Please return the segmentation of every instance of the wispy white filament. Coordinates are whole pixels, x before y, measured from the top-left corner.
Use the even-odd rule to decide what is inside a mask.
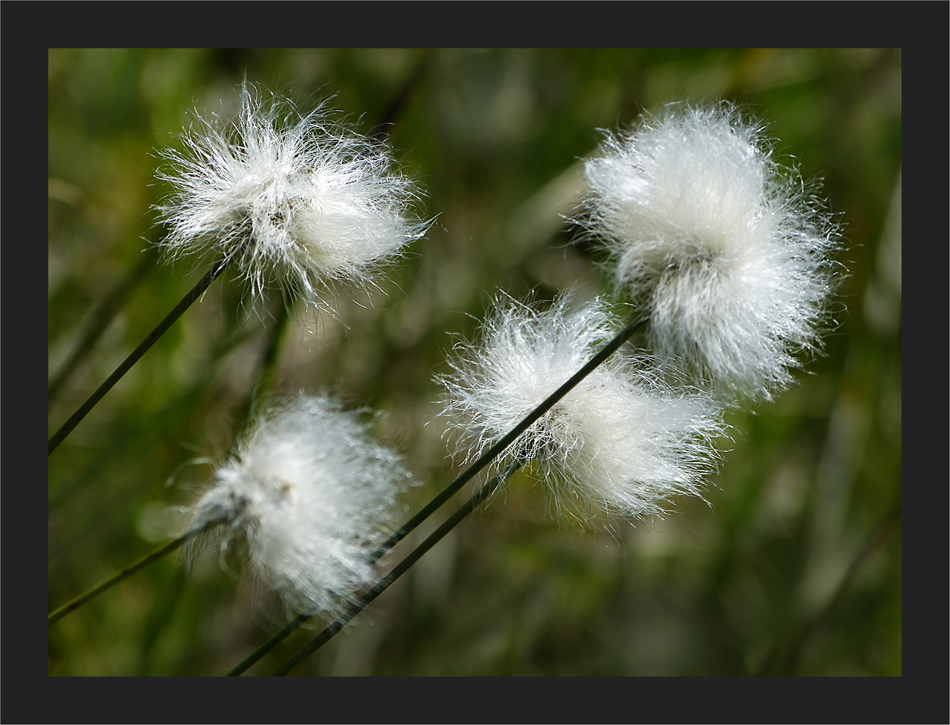
[[[698,494],[701,476],[711,469],[712,454],[710,439],[720,431],[718,412],[711,398],[703,394],[674,394],[637,369],[633,362],[616,353],[585,378],[508,449],[508,455],[527,461],[534,459],[554,495],[554,503],[577,515],[593,509],[635,518],[664,513],[664,503],[675,494]],[[498,301],[475,345],[461,344],[451,364],[455,372],[440,379],[448,391],[444,412],[450,415],[456,428],[459,450],[473,460],[510,431],[523,418],[582,367],[620,328],[599,299],[582,304],[563,296],[548,311],[540,312],[520,303]]]
[[[245,539],[251,567],[267,585],[279,592],[288,608],[299,613],[315,610],[326,615],[335,616],[360,588],[375,580],[367,557],[393,531],[398,498],[410,480],[394,453],[371,440],[357,413],[343,411],[337,403],[327,398],[301,396],[280,407],[262,420],[240,447],[237,456],[217,470],[211,486],[190,510],[193,529],[215,521],[222,522],[210,531],[221,536],[222,551],[234,542]]]
[[[263,97],[250,85],[243,86],[240,118],[232,125],[198,115],[194,126],[184,134],[185,150],[164,152],[171,165],[158,176],[172,184],[175,193],[158,209],[169,233],[162,243],[169,256],[233,257],[257,297],[271,281],[300,295],[306,302],[321,306],[320,291],[329,283],[346,280],[369,285],[373,271],[398,256],[408,244],[424,235],[425,225],[412,217],[410,208],[418,195],[415,185],[398,171],[387,147],[332,123],[321,108],[303,116],[286,98]]]
[[[792,380],[789,369],[799,364],[796,353],[815,350],[819,344],[818,330],[832,285],[830,255],[836,246],[836,230],[804,193],[796,173],[775,163],[760,128],[745,122],[733,108],[724,104],[713,107],[672,110],[661,118],[645,120],[637,131],[625,136],[607,136],[600,156],[586,163],[586,174],[590,187],[588,229],[603,241],[613,258],[616,282],[648,306],[651,316],[651,337],[658,354],[667,360],[680,359],[719,388],[751,397],[766,397]]]

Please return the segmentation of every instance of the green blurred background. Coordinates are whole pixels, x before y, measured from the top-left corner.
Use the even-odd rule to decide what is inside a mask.
[[[256,397],[305,391],[337,393],[350,405],[383,411],[376,433],[403,454],[421,485],[409,505],[415,510],[455,476],[459,468],[447,455],[433,374],[446,372],[445,356],[459,335],[469,337],[497,291],[544,300],[573,284],[593,294],[608,289],[595,258],[565,223],[583,191],[582,160],[596,150],[603,129],[616,129],[671,101],[731,99],[767,122],[781,160],[798,165],[805,179],[819,178],[846,235],[837,330],[826,338],[827,355],[808,364],[797,385],[769,404],[729,416],[734,433],[705,497],[679,500],[672,516],[635,526],[615,521],[611,532],[568,528],[546,515],[544,495],[526,474],[457,528],[345,631],[294,672],[303,675],[899,675],[901,671],[901,211],[901,55],[899,50],[443,50],[49,50],[49,432],[54,432],[206,270],[162,265],[148,244],[161,236],[151,207],[169,190],[155,181],[156,151],[176,144],[192,110],[236,109],[242,78],[288,94],[307,110],[327,96],[365,134],[388,130],[397,159],[428,193],[418,212],[436,222],[373,293],[342,294],[335,318],[285,317],[279,296],[267,299],[263,316],[248,315],[240,284],[225,275],[102,401],[49,459],[49,606],[56,607],[177,533],[175,509],[191,501],[210,475],[208,463],[228,455]],[[286,621],[272,595],[224,572],[211,552],[186,576],[177,556],[159,561],[49,628],[49,673],[56,675],[216,675],[228,671]],[[249,672],[268,674],[315,634],[300,630]],[[91,352],[63,378],[60,373],[88,330],[103,330]],[[466,489],[413,538],[418,542],[471,492]]]

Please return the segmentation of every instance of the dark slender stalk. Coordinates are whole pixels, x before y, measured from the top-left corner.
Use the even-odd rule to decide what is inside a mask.
[[[217,522],[213,521],[197,529],[194,529],[170,541],[135,561],[64,605],[49,613],[48,618],[48,627],[81,606],[126,578],[130,576],[154,561],[176,550],[188,541],[198,535]]]
[[[432,534],[403,559],[400,563],[335,621],[325,629],[313,640],[274,672],[272,676],[282,676],[288,674],[294,667],[321,647],[393,583],[481,503],[486,499],[521,466],[521,461],[515,460],[502,473],[492,478]]]
[[[278,644],[312,618],[314,614],[300,614],[271,637],[247,657],[240,663],[229,671],[225,676],[232,677],[239,676],[252,666],[275,647]]]
[[[91,314],[85,330],[76,347],[53,378],[48,387],[48,406],[52,405],[65,383],[85,358],[114,319],[122,304],[131,292],[153,266],[158,253],[156,247],[151,246],[129,277],[107,295]]]
[[[514,428],[481,456],[427,505],[377,549],[371,556],[371,562],[375,562],[406,536],[506,449],[525,431],[546,413],[581,381],[627,341],[645,320],[635,320],[622,330],[596,354],[576,373],[530,413]]]
[[[644,321],[640,319],[631,323],[601,349],[588,363],[529,414],[511,431],[487,451],[373,552],[368,559],[371,564],[376,562],[440,507],[502,452],[584,378],[628,340]],[[236,676],[241,674],[312,617],[314,615],[304,613],[295,618],[229,672],[227,676]]]
[[[118,367],[112,374],[62,426],[49,440],[49,456],[67,436],[100,400],[171,326],[187,309],[191,304],[201,296],[218,276],[225,270],[232,259],[233,255],[222,261],[206,274],[195,286],[145,339]]]

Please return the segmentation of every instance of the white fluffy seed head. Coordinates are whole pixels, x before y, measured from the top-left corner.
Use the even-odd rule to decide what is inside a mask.
[[[722,104],[713,107],[676,109],[659,118],[646,120],[635,132],[624,136],[608,135],[599,156],[585,164],[589,188],[587,228],[611,253],[617,284],[649,307],[651,340],[659,357],[667,361],[679,361],[721,390],[753,398],[766,398],[792,381],[789,369],[798,366],[797,353],[817,351],[819,329],[826,317],[826,302],[834,287],[830,255],[837,247],[837,229],[818,209],[817,200],[806,195],[795,171],[776,165],[760,127],[744,121],[730,105]]]
[[[185,151],[168,150],[162,155],[171,164],[158,175],[173,186],[173,194],[157,209],[169,232],[161,244],[169,257],[232,258],[257,300],[267,284],[275,283],[316,307],[328,308],[320,293],[344,279],[368,286],[376,269],[396,259],[408,244],[424,235],[427,224],[412,217],[411,208],[419,194],[413,182],[398,172],[388,148],[331,121],[321,107],[304,116],[288,99],[264,95],[246,83],[242,89],[242,106],[238,120],[229,126],[216,117],[196,116],[195,123],[184,135]]]
[[[411,482],[397,455],[372,440],[355,412],[345,411],[331,398],[300,396],[276,408],[263,418],[240,447],[237,456],[216,470],[212,485],[190,509],[191,527],[196,528],[215,522],[208,534],[221,540],[222,552],[235,542],[245,542],[251,570],[267,585],[278,592],[290,612],[316,611],[330,617],[338,615],[360,589],[374,580],[373,570],[366,558],[394,529],[400,495]]]
[[[675,494],[698,494],[702,476],[713,468],[714,456],[711,439],[721,431],[718,409],[711,397],[703,393],[674,393],[638,368],[639,363],[616,353],[584,379],[513,444],[506,455],[526,461],[534,459],[557,508],[582,517],[598,511],[637,519],[664,513],[664,503]],[[457,345],[458,356],[450,362],[454,372],[439,379],[447,391],[443,413],[451,416],[459,452],[471,461],[486,451],[583,366],[620,328],[599,298],[582,304],[565,295],[544,313],[514,301],[498,301],[476,344]]]

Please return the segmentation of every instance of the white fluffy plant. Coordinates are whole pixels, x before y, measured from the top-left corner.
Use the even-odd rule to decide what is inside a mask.
[[[267,586],[278,592],[289,611],[336,617],[361,589],[375,580],[370,555],[392,530],[400,512],[399,498],[412,482],[396,454],[371,439],[357,412],[345,411],[333,399],[302,395],[272,409],[249,434],[234,458],[216,469],[211,486],[188,510],[191,530],[208,529],[201,542],[219,541],[222,555],[236,543],[245,549],[251,570]]]
[[[270,282],[311,308],[334,313],[324,294],[343,281],[365,286],[374,284],[373,273],[402,255],[407,245],[423,236],[428,224],[413,217],[411,209],[419,194],[413,182],[399,172],[387,146],[332,122],[321,107],[304,115],[288,100],[243,84],[240,118],[232,124],[198,114],[191,129],[184,134],[185,150],[163,152],[168,165],[157,176],[171,185],[173,191],[157,209],[168,233],[159,244],[169,259],[194,257],[213,266],[208,273],[49,440],[50,455],[109,390],[228,266],[236,270],[249,284],[253,301],[260,301]]]
[[[673,392],[640,368],[640,362],[617,352],[578,383],[506,451],[506,457],[526,462],[533,461],[552,494],[554,507],[584,519],[599,512],[637,519],[664,513],[666,504],[674,494],[699,494],[703,475],[713,470],[712,438],[721,432],[719,409],[709,395],[699,392]],[[457,345],[457,356],[449,362],[455,372],[440,378],[447,391],[444,413],[451,417],[459,452],[470,461],[480,456],[581,368],[621,328],[600,298],[582,303],[566,294],[544,312],[512,300],[499,300],[484,325],[478,343]]]
[[[183,134],[185,150],[167,150],[163,155],[170,164],[158,176],[172,185],[174,191],[158,209],[169,233],[160,244],[170,259],[193,255],[203,259],[231,259],[258,299],[268,283],[275,283],[311,305],[330,311],[320,294],[342,280],[364,285],[373,284],[373,273],[402,254],[407,245],[424,235],[427,225],[413,216],[412,207],[419,197],[417,186],[399,171],[388,147],[333,121],[322,106],[309,113],[301,114],[290,100],[243,85],[240,115],[235,123],[223,123],[219,117],[197,115],[191,128]]]
[[[615,282],[650,313],[650,344],[666,363],[686,364],[686,369],[725,394],[767,399],[792,381],[790,369],[799,365],[798,354],[819,348],[818,334],[834,284],[830,256],[837,246],[835,225],[819,211],[818,201],[807,195],[796,171],[777,164],[761,127],[744,119],[733,107],[725,103],[709,107],[674,106],[658,118],[647,118],[630,134],[608,135],[598,157],[586,162],[588,217],[582,222],[611,254]]]

